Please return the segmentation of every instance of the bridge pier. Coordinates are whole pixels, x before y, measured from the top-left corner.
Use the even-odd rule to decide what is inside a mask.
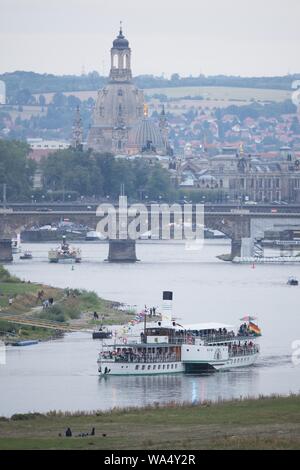
[[[134,263],[138,261],[136,254],[136,241],[127,239],[125,240],[117,239],[109,240],[109,252],[107,261],[111,263]]]
[[[231,242],[231,258],[232,260],[237,257],[241,257],[242,244],[242,240],[240,239],[232,239]]]
[[[0,262],[4,263],[11,262],[13,261],[12,246],[12,244],[11,239],[0,239]]]

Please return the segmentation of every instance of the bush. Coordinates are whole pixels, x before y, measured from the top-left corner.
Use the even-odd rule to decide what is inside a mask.
[[[99,303],[99,299],[98,295],[94,292],[93,291],[91,292],[83,292],[81,298],[81,299],[84,303],[88,304],[92,307],[97,305]]]
[[[30,413],[24,414],[18,413],[11,416],[11,420],[14,421],[20,421],[29,420],[33,418],[43,417],[46,416],[40,413],[34,412],[36,413]]]
[[[52,305],[54,306],[50,307],[42,312],[39,316],[39,318],[52,321],[61,322],[65,322],[66,318],[65,313],[63,309],[60,305]]]
[[[1,282],[5,282],[16,283],[21,281],[16,277],[14,276],[11,276],[9,272],[1,265],[0,266],[0,280]]]

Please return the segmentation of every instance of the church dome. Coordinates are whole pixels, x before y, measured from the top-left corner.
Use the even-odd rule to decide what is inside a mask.
[[[156,151],[162,150],[164,148],[163,139],[161,133],[159,129],[152,120],[145,116],[138,124],[136,127],[132,129],[130,137],[130,144],[140,150],[145,149],[150,147],[154,147]]]
[[[129,42],[125,37],[122,32],[122,30],[121,28],[119,34],[117,37],[113,42],[113,47],[119,49],[127,49],[129,46]]]

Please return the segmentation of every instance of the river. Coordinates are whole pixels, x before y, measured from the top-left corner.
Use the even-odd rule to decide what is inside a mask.
[[[261,355],[258,362],[254,367],[201,376],[119,377],[98,378],[96,361],[100,343],[85,333],[68,334],[63,339],[22,348],[14,347],[6,348],[6,365],[0,365],[0,415],[9,416],[14,413],[55,410],[84,410],[109,409],[115,407],[139,406],[154,403],[213,400],[275,394],[299,393],[300,389],[300,366],[292,362],[293,342],[300,339],[300,289],[286,285],[288,277],[294,275],[299,277],[299,267],[286,265],[259,265],[254,268],[248,265],[236,265],[219,261],[216,256],[230,251],[228,242],[208,240],[201,251],[188,251],[182,243],[143,242],[137,245],[137,255],[141,262],[130,265],[109,264],[104,262],[108,249],[107,244],[76,244],[82,248],[83,261],[72,270],[69,264],[48,264],[47,254],[50,244],[27,244],[22,247],[32,251],[34,258],[28,261],[22,261],[15,257],[15,262],[7,267],[12,274],[33,282],[42,282],[60,287],[83,288],[96,291],[101,297],[122,302],[142,308],[145,304],[149,306],[160,306],[162,290],[174,290],[174,315],[182,323],[217,321],[229,324],[238,324],[240,318],[247,314],[258,316],[263,333],[261,340]]]

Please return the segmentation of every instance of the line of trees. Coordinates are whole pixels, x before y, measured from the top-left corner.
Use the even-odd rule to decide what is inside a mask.
[[[35,190],[33,186],[33,181],[37,166],[36,162],[30,158],[30,148],[25,142],[0,140],[0,190],[6,184],[8,201],[28,201],[33,198],[43,200],[62,200],[62,194],[72,200],[80,199],[80,197],[90,198],[108,198],[116,201],[120,193],[120,187],[124,183],[126,195],[133,200],[174,200],[176,193],[171,181],[169,172],[157,162],[150,164],[146,161],[138,160],[131,161],[124,159],[116,159],[110,154],[94,154],[90,151],[83,152],[72,148],[55,152],[41,162],[40,166],[43,176],[43,188]]]
[[[7,95],[10,104],[19,104],[18,102],[29,99],[31,94],[40,94],[48,92],[87,91],[97,90],[103,87],[107,81],[107,78],[102,76],[96,71],[91,72],[80,76],[70,75],[57,76],[52,74],[41,74],[33,72],[17,71],[10,73],[5,73],[0,75],[0,80],[5,81],[7,89]],[[291,90],[293,81],[300,79],[300,74],[289,75],[276,77],[251,77],[229,76],[222,75],[214,76],[208,76],[200,75],[196,77],[191,76],[187,77],[180,77],[179,73],[174,73],[169,79],[152,75],[141,75],[134,78],[136,85],[141,89],[154,88],[201,86],[212,86],[254,88],[274,89]]]
[[[127,196],[134,200],[146,199],[151,200],[157,200],[161,199],[168,200],[175,197],[175,191],[171,182],[169,172],[158,163],[151,164],[141,160],[136,160],[132,161],[120,159],[115,159],[111,154],[94,154],[89,151],[83,152],[72,149],[67,149],[55,153],[51,155],[43,162],[42,167],[44,178],[44,189],[50,194],[58,191],[62,192],[71,191],[76,193],[79,197],[84,196],[100,198],[110,197],[113,201],[117,199],[120,193],[121,184],[125,184],[125,191]]]
[[[33,183],[33,178],[36,168],[36,163],[31,159],[27,157],[30,152],[30,148],[26,143],[18,141],[12,141],[0,140],[0,179],[1,193],[2,191],[3,184],[6,184],[7,190],[7,200],[25,200],[31,197]]]

